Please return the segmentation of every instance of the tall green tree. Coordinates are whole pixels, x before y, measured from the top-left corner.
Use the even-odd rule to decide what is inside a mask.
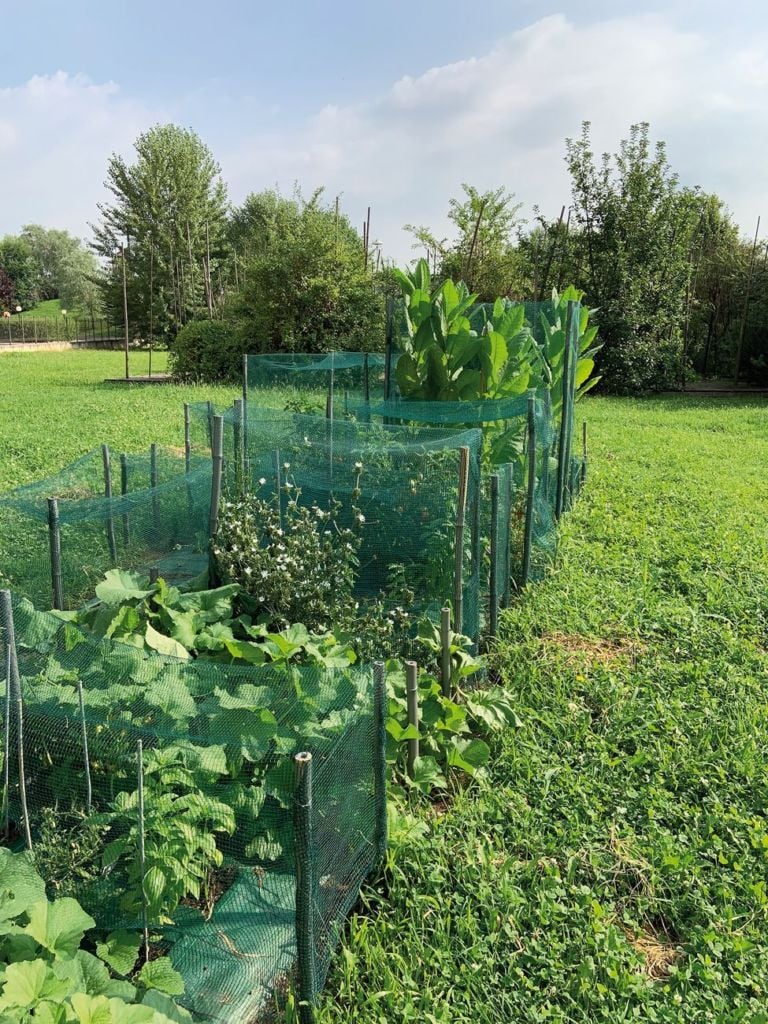
[[[25,239],[17,236],[7,235],[0,242],[0,267],[12,284],[9,305],[12,309],[19,305],[26,310],[38,301],[39,295],[37,284],[36,268],[31,249]]]
[[[306,200],[297,189],[289,199],[273,189],[250,195],[239,210],[234,212],[230,226],[230,239],[238,261],[240,290],[230,310],[242,320],[251,350],[288,349],[319,351],[335,348],[379,348],[383,342],[384,306],[380,277],[365,266],[362,240],[345,215],[323,201],[323,189],[318,189]]]
[[[482,192],[465,182],[462,186],[464,197],[450,199],[448,218],[457,230],[453,239],[439,239],[425,226],[406,225],[404,229],[415,235],[417,247],[424,249],[428,264],[440,279],[462,280],[483,301],[493,301],[500,296],[518,297],[523,289],[522,264],[517,245],[517,231],[521,222],[518,216],[521,204],[514,202],[514,195],[503,188]]]
[[[566,161],[572,178],[573,207],[589,305],[598,307],[597,319],[605,346],[600,361],[608,385],[619,391],[638,391],[678,385],[682,372],[684,327],[687,313],[692,260],[705,200],[697,189],[683,188],[669,166],[663,141],[651,144],[649,124],[631,125],[629,138],[621,142],[619,152],[596,161],[591,145],[589,123],[584,123],[580,139],[567,141]]]
[[[192,131],[171,124],[156,126],[139,136],[135,143],[136,158],[131,164],[118,155],[110,157],[105,183],[112,200],[100,206],[101,221],[94,227],[94,248],[105,264],[101,288],[106,308],[119,321],[123,316],[123,271],[127,281],[129,323],[135,336],[172,338],[184,323],[197,316],[214,316],[223,304],[227,252],[227,195],[219,168],[206,144]]]

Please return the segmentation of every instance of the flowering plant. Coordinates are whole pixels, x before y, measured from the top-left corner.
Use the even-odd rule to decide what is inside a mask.
[[[352,527],[341,523],[342,503],[331,496],[325,509],[316,503],[301,504],[301,491],[290,476],[290,463],[284,464],[285,482],[279,495],[265,496],[260,492],[266,481],[259,480],[259,490],[223,502],[213,551],[220,579],[240,584],[243,609],[277,630],[299,621],[311,631],[324,631],[334,624],[348,619],[354,608],[353,590],[365,519],[357,504],[360,494],[361,463],[356,463],[351,499]]]

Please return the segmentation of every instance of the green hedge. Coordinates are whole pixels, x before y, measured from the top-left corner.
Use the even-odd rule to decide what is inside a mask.
[[[249,340],[242,326],[236,322],[213,320],[194,320],[186,324],[177,335],[170,347],[170,364],[173,373],[185,379],[212,381],[226,381],[239,379],[242,372],[242,354],[249,349]]]

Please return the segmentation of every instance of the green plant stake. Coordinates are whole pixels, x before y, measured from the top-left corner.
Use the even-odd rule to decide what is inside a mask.
[[[243,399],[236,399],[233,404],[234,412],[233,435],[233,452],[235,479],[234,478],[235,493],[241,493],[244,485],[244,454],[243,431]]]
[[[7,648],[10,656],[8,660],[10,681],[16,708],[17,754],[20,799],[26,845],[28,850],[33,850],[27,802],[23,728],[23,706],[16,648],[13,612],[10,591],[5,589],[0,592],[0,619],[4,629]]]
[[[185,461],[185,469],[186,473],[190,473],[191,463],[191,433],[190,410],[189,403],[184,403],[184,439]]]
[[[128,490],[128,463],[126,453],[120,454],[121,480],[121,494],[124,498]],[[129,547],[130,539],[130,521],[128,512],[124,510],[122,516],[122,523],[123,543],[125,548]]]
[[[209,578],[210,586],[215,587],[216,572],[213,551],[213,541],[216,535],[218,528],[219,507],[221,502],[223,465],[223,417],[219,415],[213,418],[212,457],[212,473],[211,496],[209,514],[209,533],[210,537]]]
[[[374,785],[375,813],[375,840],[378,864],[383,863],[387,847],[387,807],[386,784],[387,773],[386,752],[386,723],[388,708],[386,685],[386,670],[384,662],[376,661],[373,666],[374,700],[374,716],[377,750]]]
[[[299,1009],[300,1024],[313,1024],[316,987],[315,899],[314,882],[313,791],[313,758],[310,752],[301,752],[294,756],[295,781],[294,796],[294,824],[296,851],[296,927]]]
[[[582,446],[583,450],[581,476],[581,484],[583,486],[587,478],[587,461],[588,457],[587,452],[587,423],[585,419],[582,426]]]
[[[108,444],[102,444],[102,455],[104,478],[104,488],[107,507],[106,525],[109,553],[112,565],[117,565],[117,549],[114,525],[112,501],[113,494],[110,450]]]
[[[77,689],[82,741],[86,788],[86,804],[87,812],[90,813],[92,806],[92,784],[90,768],[88,742],[86,718],[85,714],[83,688],[81,679],[77,678]]]
[[[418,733],[419,725],[419,705],[418,682],[419,670],[416,661],[405,661],[408,724]],[[408,740],[407,757],[407,767],[408,775],[413,779],[416,761],[419,757],[419,740],[418,735]]]
[[[499,534],[499,473],[493,473],[490,479],[491,507],[490,542],[489,608],[489,635],[494,638],[497,634],[499,601],[498,576]]]
[[[451,611],[449,607],[442,607],[441,612],[440,637],[441,649],[440,659],[441,669],[441,689],[444,696],[450,699],[452,695],[451,690]]]
[[[469,471],[469,461],[470,453],[468,447],[462,446],[459,450],[458,491],[455,532],[454,569],[454,617],[457,630],[463,633],[463,595],[464,537]]]
[[[508,463],[506,467],[506,492],[505,497],[508,514],[508,523],[507,534],[504,542],[506,547],[505,558],[505,576],[502,595],[502,607],[509,607],[511,595],[512,553],[512,524],[511,520],[513,500],[514,476],[513,465]]]
[[[282,496],[282,484],[281,471],[280,452],[277,448],[273,454],[273,459],[275,478],[275,490],[280,524],[280,528],[284,529],[284,522]]]
[[[527,443],[528,465],[525,515],[523,560],[521,578],[521,586],[526,586],[530,579],[535,503],[536,479],[536,454],[537,450],[535,404],[535,396],[529,396],[528,403],[528,436]]]
[[[565,338],[563,356],[563,365],[561,415],[558,457],[558,466],[555,513],[557,520],[561,517],[565,505],[570,456],[570,423],[573,395],[571,366],[572,362],[572,328],[576,303],[570,299],[567,304]]]
[[[152,443],[150,447],[150,485],[152,492],[152,524],[153,538],[157,543],[159,519],[158,494],[157,495],[158,481],[157,448],[156,443]]]
[[[5,674],[5,695],[4,720],[4,744],[3,757],[4,761],[3,772],[3,805],[4,837],[8,839],[10,828],[9,818],[10,804],[9,794],[10,778],[9,768],[11,737],[10,708],[11,674],[11,653],[10,646],[6,641]]]
[[[145,865],[146,861],[145,848],[144,782],[143,767],[143,743],[140,738],[137,742],[137,787],[138,805],[137,809],[138,845],[140,867],[143,935],[145,963],[149,961],[149,926],[147,908],[147,899],[144,886],[145,882]]]
[[[52,607],[56,610],[63,610],[63,585],[61,559],[61,544],[60,523],[57,498],[49,498],[47,502],[48,506],[48,524],[52,585]]]

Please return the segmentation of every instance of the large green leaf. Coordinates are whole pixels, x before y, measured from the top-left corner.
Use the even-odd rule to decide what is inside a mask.
[[[191,656],[189,652],[179,643],[175,640],[159,632],[149,623],[147,623],[144,638],[147,646],[162,655],[175,658],[182,660],[189,660]]]
[[[121,929],[109,934],[104,942],[97,943],[96,949],[98,957],[106,963],[116,973],[123,976],[130,976],[137,959],[140,939],[137,934]]]
[[[150,595],[154,591],[153,587],[147,587],[147,579],[137,574],[120,569],[110,569],[105,575],[105,579],[96,586],[95,592],[100,601],[108,605],[116,605],[135,600],[142,600]]]
[[[2,995],[0,995],[0,1010],[19,1008],[31,1010],[43,1000],[60,1001],[72,991],[71,982],[67,979],[59,979],[45,961],[39,959],[10,964],[6,967]],[[25,1015],[16,1019],[22,1020],[33,1019]]]
[[[183,978],[173,967],[170,958],[163,957],[144,964],[138,976],[138,982],[146,988],[156,989],[171,996],[183,994],[185,989]]]
[[[35,868],[33,858],[28,852],[15,853],[4,847],[0,849],[0,922],[12,920],[28,910],[33,905],[45,898],[45,884]]]
[[[28,911],[29,921],[24,931],[58,959],[73,956],[81,943],[84,933],[95,926],[95,921],[83,910],[74,898],[65,897],[52,903],[42,900],[34,904]]]

